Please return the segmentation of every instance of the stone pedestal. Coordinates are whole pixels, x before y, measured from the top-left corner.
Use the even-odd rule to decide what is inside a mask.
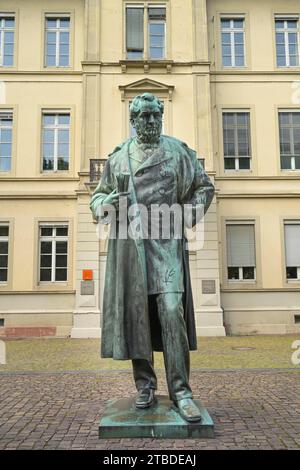
[[[202,420],[195,423],[188,423],[182,418],[176,409],[175,405],[165,396],[156,396],[157,401],[154,405],[146,409],[136,409],[135,404],[135,398],[127,398],[110,400],[102,418],[99,424],[99,437],[104,439],[111,438],[166,438],[170,439],[205,438],[214,438],[214,424],[208,412],[198,400],[195,400],[201,412]]]

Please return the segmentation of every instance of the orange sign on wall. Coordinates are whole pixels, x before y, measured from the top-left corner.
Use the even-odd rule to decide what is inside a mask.
[[[93,270],[86,269],[82,271],[82,279],[85,280],[93,280]]]

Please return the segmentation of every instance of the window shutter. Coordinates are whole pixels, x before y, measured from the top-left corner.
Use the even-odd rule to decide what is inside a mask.
[[[127,50],[132,51],[143,51],[144,41],[143,26],[144,28],[144,12],[143,8],[126,8],[126,44]]]
[[[228,266],[238,267],[249,266],[255,267],[255,246],[254,225],[241,224],[241,225],[226,225],[227,245],[227,254]]]
[[[286,267],[296,267],[300,266],[300,224],[285,224],[285,240],[286,262]]]

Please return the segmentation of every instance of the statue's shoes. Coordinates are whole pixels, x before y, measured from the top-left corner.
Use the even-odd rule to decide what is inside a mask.
[[[135,402],[136,408],[147,408],[151,406],[154,402],[155,400],[154,389],[149,388],[145,388],[140,390],[137,397]]]
[[[175,402],[175,403],[182,418],[189,422],[196,422],[201,420],[201,414],[199,409],[195,403],[192,398],[184,398],[182,399]]]

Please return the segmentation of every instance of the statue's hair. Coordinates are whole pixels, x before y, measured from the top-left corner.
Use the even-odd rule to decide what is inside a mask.
[[[136,96],[133,100],[130,106],[130,121],[134,120],[136,118],[140,111],[141,105],[145,102],[154,102],[156,103],[162,115],[164,111],[164,106],[163,102],[159,100],[156,96],[151,93],[146,92],[141,95]]]

